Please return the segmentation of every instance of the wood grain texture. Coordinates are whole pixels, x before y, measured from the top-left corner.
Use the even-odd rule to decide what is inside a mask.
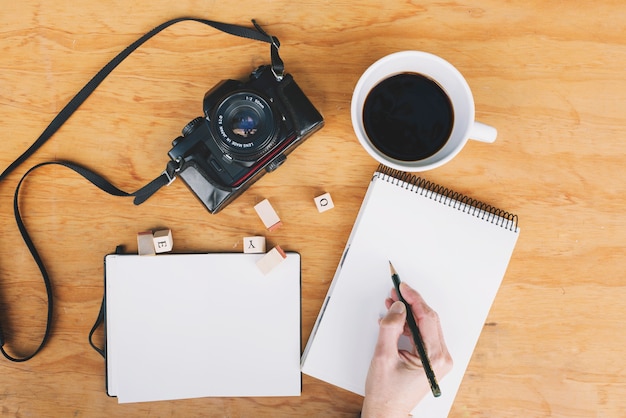
[[[3,2],[0,18],[0,113],[2,124],[0,167],[5,168],[37,138],[54,116],[93,75],[117,53],[148,30],[170,18],[187,15],[246,25],[253,17],[282,41],[281,53],[289,71],[326,118],[326,126],[289,156],[287,164],[265,177],[219,215],[209,215],[179,180],[137,208],[130,199],[108,197],[65,168],[43,167],[26,180],[20,202],[25,221],[52,277],[56,307],[51,342],[38,357],[21,365],[0,359],[0,411],[3,416],[64,416],[355,417],[363,399],[304,375],[301,398],[203,399],[118,406],[104,391],[104,362],[87,344],[87,335],[98,312],[103,288],[102,258],[119,244],[135,252],[137,231],[171,227],[177,252],[241,251],[242,236],[267,235],[268,245],[302,253],[302,343],[307,341],[376,163],[359,147],[350,123],[350,97],[360,75],[373,61],[392,52],[415,49],[439,54],[464,73],[475,95],[477,120],[499,128],[495,144],[470,143],[451,163],[423,175],[427,178],[519,215],[522,232],[508,270],[452,410],[451,417],[620,417],[626,410],[626,364],[624,360],[626,301],[625,145],[626,109],[626,5],[619,1],[574,2],[514,1],[445,2],[373,1],[165,1],[25,1]],[[38,153],[0,184],[0,318],[11,352],[29,351],[41,337],[45,315],[45,295],[38,271],[19,235],[13,216],[12,201],[15,186],[28,167],[44,160],[71,160],[100,172],[123,190],[134,191],[162,172],[171,142],[189,120],[201,114],[203,93],[224,78],[245,78],[254,67],[269,61],[267,45],[225,35],[195,22],[176,24],[146,44],[122,64]],[[252,207],[265,197],[271,201],[285,226],[268,235]],[[319,215],[312,199],[330,191],[336,208]]]

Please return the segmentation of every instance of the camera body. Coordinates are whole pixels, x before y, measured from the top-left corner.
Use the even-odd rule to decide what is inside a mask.
[[[249,81],[223,80],[205,94],[203,102],[204,116],[194,119],[183,128],[182,135],[173,141],[173,147],[168,154],[171,159],[179,164],[179,176],[211,213],[217,213],[266,173],[274,171],[286,160],[286,156],[312,134],[323,126],[323,118],[289,74],[277,78],[270,66],[262,66],[251,73]]]

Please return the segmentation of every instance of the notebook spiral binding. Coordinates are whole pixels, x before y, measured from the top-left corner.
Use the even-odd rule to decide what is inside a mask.
[[[380,165],[377,170],[374,176],[397,185],[448,206],[515,232],[518,232],[518,216],[471,198],[467,196],[412,174]]]

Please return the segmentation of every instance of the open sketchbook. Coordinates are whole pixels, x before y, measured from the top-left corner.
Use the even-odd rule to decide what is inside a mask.
[[[105,259],[105,314],[107,394],[117,396],[119,403],[216,396],[299,396],[301,392],[300,354],[301,330],[300,254],[289,252],[286,259],[267,275],[262,275],[255,263],[263,254],[228,253],[224,254],[171,254],[154,256],[108,255]]]
[[[366,377],[378,334],[378,320],[387,312],[384,303],[392,288],[389,266],[390,260],[402,279],[422,294],[428,304],[439,314],[445,339],[454,362],[453,370],[439,382],[442,394],[438,399],[429,394],[412,411],[419,416],[434,418],[447,416],[451,407],[508,264],[518,237],[517,217],[416,177],[381,166],[373,176],[330,288],[302,357],[302,369],[304,373],[356,393],[363,395]]]

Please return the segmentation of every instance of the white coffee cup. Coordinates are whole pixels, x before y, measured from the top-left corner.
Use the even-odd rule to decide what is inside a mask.
[[[377,161],[389,167],[404,171],[415,172],[433,169],[440,166],[449,161],[460,152],[469,139],[490,143],[495,141],[498,132],[494,127],[475,121],[475,107],[473,97],[468,84],[459,71],[447,61],[435,55],[419,51],[402,51],[383,57],[370,66],[361,76],[354,90],[351,105],[352,124],[358,139],[367,152]],[[370,91],[381,82],[395,75],[405,73],[411,73],[425,76],[436,82],[446,94],[451,103],[454,116],[452,130],[444,146],[433,154],[422,159],[411,161],[400,160],[387,155],[374,146],[368,136],[364,127],[363,114],[364,105]]]

